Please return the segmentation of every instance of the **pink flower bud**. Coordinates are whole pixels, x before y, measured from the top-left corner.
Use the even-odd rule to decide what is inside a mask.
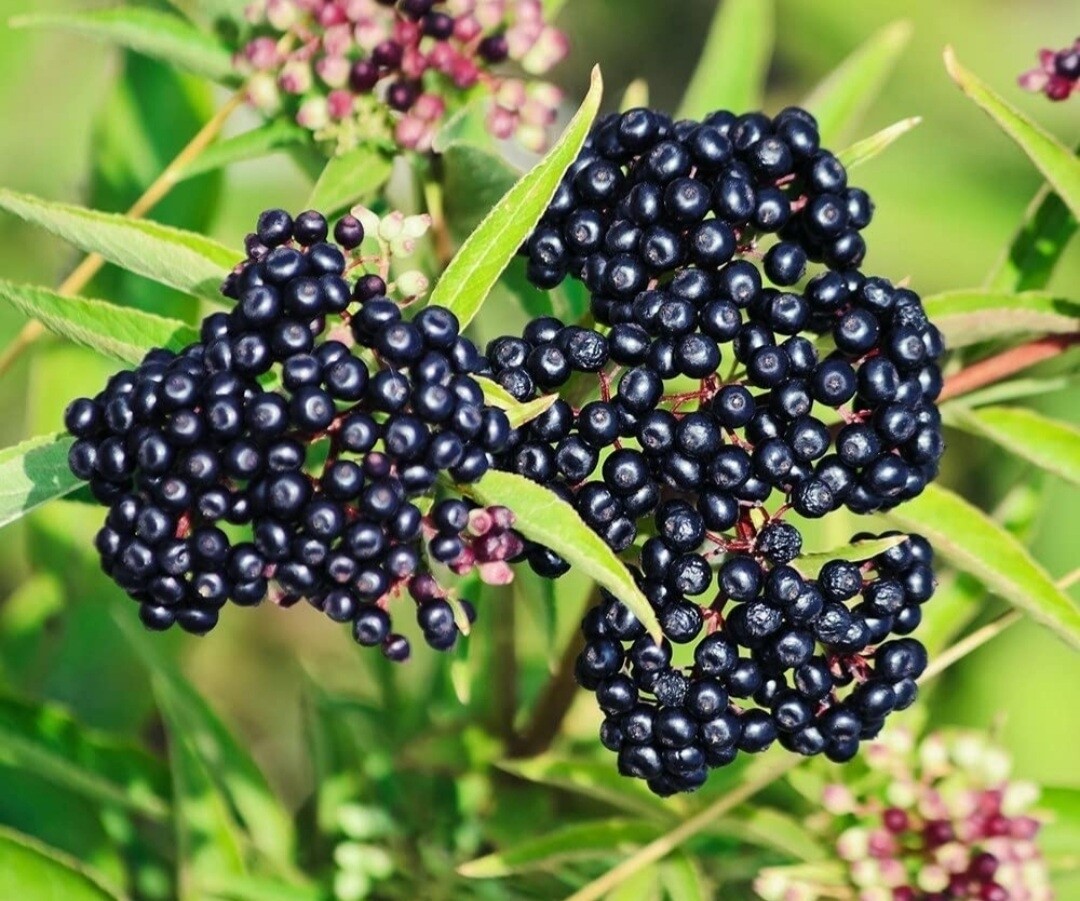
[[[470,87],[476,83],[479,77],[479,70],[476,64],[470,59],[463,57],[458,57],[452,65],[450,75],[456,87],[463,89]]]
[[[250,42],[244,49],[244,57],[254,69],[262,71],[268,70],[280,63],[276,43],[271,37],[259,37]]]
[[[482,33],[482,29],[478,21],[472,15],[467,15],[458,18],[455,22],[454,31],[454,37],[459,41],[463,43],[469,43],[475,39]]]
[[[471,511],[469,515],[469,523],[467,527],[468,533],[475,537],[480,537],[485,535],[491,530],[494,525],[494,519],[489,510],[482,508],[478,508]]]
[[[517,125],[517,118],[514,113],[499,106],[493,106],[489,111],[486,119],[487,129],[493,136],[499,139],[509,139],[513,135]]]
[[[319,96],[309,98],[302,103],[297,113],[296,120],[301,126],[313,130],[317,130],[326,126],[329,121],[329,111],[327,98]]]
[[[514,578],[513,570],[505,563],[500,561],[480,564],[478,567],[478,572],[481,580],[486,584],[498,586],[510,584]]]
[[[353,95],[346,90],[338,89],[331,92],[327,98],[329,115],[333,119],[339,120],[347,118],[352,114],[354,102]]]
[[[341,88],[347,83],[350,69],[350,61],[344,57],[334,56],[335,57],[326,56],[318,60],[315,67],[320,79],[330,88]]]
[[[525,71],[531,74],[543,74],[565,58],[569,51],[569,40],[562,31],[548,26],[541,33],[533,45],[521,59],[521,64]]]

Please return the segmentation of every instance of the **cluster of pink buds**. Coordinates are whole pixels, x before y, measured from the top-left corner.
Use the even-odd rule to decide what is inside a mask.
[[[235,61],[247,77],[249,101],[270,116],[285,111],[338,154],[368,140],[389,139],[407,149],[430,151],[434,136],[448,116],[483,94],[491,99],[487,122],[491,133],[499,138],[516,138],[531,149],[542,150],[562,96],[558,87],[501,73],[502,64],[512,60],[527,77],[544,73],[567,55],[566,35],[545,21],[541,0],[254,0],[245,11],[251,30]]]
[[[1018,79],[1020,86],[1026,90],[1038,93],[1044,93],[1051,101],[1062,101],[1068,99],[1080,87],[1080,38],[1076,38],[1072,45],[1057,51],[1045,48],[1039,51],[1039,66],[1024,73]]]
[[[947,901],[951,899],[979,899],[983,901],[1042,901],[1053,897],[1047,867],[1035,840],[1042,824],[1030,811],[1038,798],[1038,788],[1031,783],[1009,780],[1010,757],[980,732],[933,733],[916,746],[909,731],[899,730],[869,746],[864,762],[871,772],[864,775],[846,773],[845,784],[827,784],[821,800],[825,812],[809,821],[810,827],[836,849],[837,860],[762,870],[754,889],[768,901],[813,901],[820,898],[848,897],[866,901]]]
[[[445,564],[457,575],[464,576],[475,570],[482,582],[492,585],[505,585],[513,581],[513,571],[507,563],[524,553],[524,541],[513,529],[515,517],[511,510],[502,506],[484,507],[469,511],[467,526],[456,537],[460,542],[460,549],[456,555],[446,560]],[[425,536],[429,542],[438,535],[436,527],[429,519],[425,524]]]

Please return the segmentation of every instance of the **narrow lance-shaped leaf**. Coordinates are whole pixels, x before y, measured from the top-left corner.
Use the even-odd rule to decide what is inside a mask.
[[[0,189],[0,208],[45,229],[88,253],[98,253],[108,261],[127,270],[194,295],[220,301],[220,283],[238,260],[238,254],[217,242],[198,234],[120,215],[101,212]]]
[[[571,824],[461,865],[458,869],[459,874],[468,878],[498,878],[520,873],[554,868],[565,863],[600,858],[616,858],[626,850],[657,838],[662,832],[661,826],[636,820],[610,818],[608,819]]]
[[[329,216],[370,198],[385,184],[391,175],[392,159],[381,148],[368,144],[363,144],[343,155],[331,158],[319,176],[308,200],[308,206]]]
[[[919,125],[922,120],[918,115],[897,122],[866,138],[851,145],[837,154],[839,160],[849,169],[862,165],[876,157],[890,146],[898,139]]]
[[[659,638],[661,631],[655,613],[626,567],[596,532],[587,526],[572,506],[544,487],[526,478],[512,473],[490,470],[481,480],[473,484],[458,486],[460,491],[485,504],[506,506],[516,514],[515,528],[528,538],[551,549],[606,588],[632,611],[650,633]]]
[[[625,90],[620,102],[620,111],[624,112],[631,109],[648,107],[650,94],[648,82],[642,78],[632,80]]]
[[[950,75],[963,91],[995,121],[1008,136],[1014,140],[1043,174],[1075,216],[1080,216],[1080,160],[1067,148],[1041,127],[995,93],[981,80],[961,66],[952,48],[947,47],[944,54],[945,64]]]
[[[171,14],[141,7],[122,6],[116,8],[80,13],[46,13],[21,16],[11,20],[12,27],[42,27],[60,29],[111,42],[186,70],[194,74],[219,81],[238,81],[239,77],[233,65],[230,51],[206,32]]]
[[[1007,292],[1040,289],[1047,285],[1061,256],[1077,229],[1077,220],[1059,196],[1045,184],[1033,199],[1018,230],[988,276],[985,285],[987,289]]]
[[[951,421],[959,427],[990,439],[1006,450],[1031,462],[1040,468],[1080,486],[1080,429],[1068,423],[1054,420],[1028,409],[1014,407],[994,406],[958,413]]]
[[[223,877],[245,875],[247,871],[244,850],[244,836],[230,809],[226,799],[215,784],[207,761],[203,758],[197,737],[189,733],[176,708],[176,700],[156,673],[153,680],[159,707],[166,729],[173,782],[173,802],[179,873],[179,894],[181,901],[196,901],[207,896],[207,884]]]
[[[99,300],[62,295],[42,287],[22,285],[0,280],[0,296],[26,315],[39,320],[51,332],[123,362],[138,364],[150,349],[157,347],[178,350],[198,340],[198,331],[182,322]]]
[[[517,428],[530,422],[550,408],[558,398],[557,394],[545,395],[525,403],[519,401],[497,383],[485,377],[475,377],[483,392],[486,403],[504,411],[507,415],[512,428]]]
[[[156,821],[164,820],[168,815],[168,776],[158,761],[133,746],[128,747],[83,726],[58,707],[47,705],[37,707],[9,698],[0,697],[0,760],[8,767],[43,778],[60,787],[97,803],[123,807]]]
[[[68,468],[67,456],[73,440],[62,432],[36,437],[0,451],[0,527],[7,525],[44,503],[74,491],[81,483]]]
[[[0,826],[0,898],[30,901],[52,899],[67,901],[121,901],[122,896],[107,886],[103,878],[93,872],[83,863],[30,837]]]
[[[1028,613],[1035,620],[1050,628],[1075,647],[1080,647],[1080,611],[1017,539],[983,512],[956,494],[941,486],[929,485],[921,495],[889,512],[887,516],[907,530],[925,535],[940,555],[959,569],[976,577],[1004,599]]]
[[[708,901],[716,897],[714,889],[709,883],[694,857],[684,851],[680,850],[670,855],[658,864],[659,879],[669,901]]]
[[[201,153],[182,170],[179,177],[184,180],[240,162],[256,159],[310,140],[310,132],[288,119],[276,118],[260,126],[217,141]]]
[[[1025,334],[1039,335],[1071,333],[1080,329],[1080,302],[1043,292],[1030,291],[1018,294],[976,289],[952,291],[924,298],[925,310],[943,334],[949,347],[954,349],[992,339]]]
[[[761,107],[765,80],[773,46],[775,10],[773,0],[720,0],[695,70],[680,105],[677,118],[700,118],[715,110],[724,109],[741,112]]]
[[[864,562],[902,543],[908,538],[904,534],[876,539],[855,541],[827,551],[801,555],[790,564],[805,578],[816,578],[825,564],[833,560],[840,560],[854,562]]]
[[[599,68],[594,68],[590,88],[581,106],[557,142],[544,158],[509,190],[467,239],[441,276],[432,293],[430,303],[447,307],[456,314],[463,328],[476,315],[493,286],[544,213],[566,170],[578,155],[598,110],[602,94],[602,80]]]
[[[262,852],[269,863],[288,876],[294,843],[293,825],[287,811],[274,794],[263,774],[247,752],[190,683],[161,653],[157,644],[130,617],[117,613],[117,622],[134,649],[154,675],[156,696],[186,740],[191,743],[206,763],[212,781],[238,815],[254,846]]]
[[[814,88],[802,105],[817,117],[822,145],[831,145],[845,136],[871,106],[912,35],[911,22],[897,21],[886,26],[872,36]]]

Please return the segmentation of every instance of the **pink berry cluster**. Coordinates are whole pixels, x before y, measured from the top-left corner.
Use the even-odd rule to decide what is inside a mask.
[[[1080,37],[1069,46],[1056,51],[1044,48],[1039,51],[1039,66],[1023,73],[1018,80],[1021,87],[1029,91],[1045,94],[1047,98],[1053,101],[1064,101],[1080,89]]]
[[[810,818],[808,825],[836,850],[837,859],[817,864],[767,868],[761,872],[753,887],[766,901],[811,901],[822,898],[847,897],[867,901],[949,901],[956,898],[984,901],[1042,901],[1053,897],[1047,866],[1036,841],[1042,822],[1030,812],[1039,795],[1035,784],[1009,779],[1011,762],[1007,754],[980,732],[940,732],[929,735],[916,747],[910,733],[900,729],[869,746],[864,765],[871,771],[862,779],[856,772],[842,784],[827,784],[822,793],[823,812]]]
[[[542,150],[562,96],[557,86],[530,78],[546,72],[567,54],[567,37],[545,20],[541,0],[254,0],[245,11],[250,30],[235,62],[247,78],[249,101],[270,116],[286,111],[335,153],[343,153],[366,141],[391,138],[401,148],[429,151],[435,134],[449,115],[480,96],[490,97],[486,126],[497,139],[515,138],[530,149]],[[504,74],[501,63],[516,62],[522,75]]]

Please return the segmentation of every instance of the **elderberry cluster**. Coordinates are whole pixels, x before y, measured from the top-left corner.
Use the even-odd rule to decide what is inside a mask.
[[[656,612],[666,639],[658,646],[618,599],[610,598],[584,621],[588,645],[578,664],[579,681],[596,691],[606,713],[603,742],[620,754],[620,768],[664,794],[700,786],[708,769],[779,739],[792,750],[847,760],[893,708],[910,705],[926,654],[909,634],[933,588],[929,546],[917,538],[862,567],[838,559],[808,578],[797,569],[802,537],[785,513],[816,519],[843,508],[859,514],[888,509],[918,495],[936,475],[944,446],[938,409],[943,341],[914,291],[860,271],[873,205],[833,154],[821,148],[816,122],[804,109],[787,108],[778,115],[715,113],[701,122],[673,121],[664,114],[640,108],[599,120],[523,250],[533,284],[551,288],[570,275],[590,290],[594,328],[567,326],[552,317],[532,321],[518,338],[498,338],[485,349],[493,378],[520,401],[556,391],[560,396],[547,412],[516,432],[497,464],[551,487],[617,552],[632,552],[642,590]],[[547,549],[529,546],[526,557],[541,574],[559,575],[566,565]],[[696,645],[693,661],[673,656],[672,645]]]
[[[237,65],[248,78],[249,101],[271,115],[285,107],[299,124],[341,153],[375,137],[391,138],[401,147],[427,151],[440,124],[482,90],[492,95],[486,125],[495,138],[516,137],[531,149],[542,149],[562,95],[555,85],[503,75],[493,70],[510,59],[531,75],[546,72],[566,55],[568,47],[565,35],[547,22],[540,0],[255,0],[245,10],[252,30],[237,57]]]
[[[617,753],[620,773],[645,780],[660,795],[693,790],[705,782],[709,769],[729,764],[740,751],[756,754],[778,740],[785,748],[804,755],[823,754],[833,761],[851,760],[862,741],[876,737],[889,713],[909,706],[916,697],[916,679],[926,666],[926,653],[917,640],[900,637],[915,629],[934,587],[929,544],[914,535],[862,565],[840,559],[829,561],[811,578],[794,567],[802,542],[792,525],[775,521],[763,527],[750,551],[726,555],[715,578],[721,599],[703,608],[689,598],[703,593],[712,581],[709,558],[696,550],[704,540],[704,523],[687,504],[667,520],[678,523],[678,531],[648,539],[642,550],[641,587],[663,626],[665,638],[657,644],[626,606],[609,595],[582,622],[587,643],[577,662],[577,681],[595,694],[606,717],[599,732],[604,746]]]
[[[213,313],[201,325],[201,340],[179,352],[152,350],[137,368],[116,374],[98,396],[72,402],[65,423],[76,439],[69,458],[72,469],[110,509],[97,541],[105,571],[140,604],[141,619],[154,630],[178,625],[200,635],[213,627],[226,601],[253,606],[269,595],[284,606],[304,598],[335,621],[351,623],[355,639],[399,661],[409,655],[408,641],[392,630],[389,602],[410,593],[425,637],[434,648],[449,648],[473,611],[431,576],[432,567],[445,565],[462,574],[479,565],[481,576],[505,582],[505,561],[522,551],[509,510],[474,510],[454,497],[430,503],[440,472],[459,485],[479,479],[508,441],[511,426],[504,412],[488,406],[474,375],[484,362],[449,310],[428,305],[407,322],[383,275],[361,272],[357,249],[365,237],[362,222],[351,215],[339,220],[330,243],[326,218],[310,210],[294,219],[282,210],[268,210],[247,242],[248,257],[226,278],[222,293],[236,303],[229,313]]]

